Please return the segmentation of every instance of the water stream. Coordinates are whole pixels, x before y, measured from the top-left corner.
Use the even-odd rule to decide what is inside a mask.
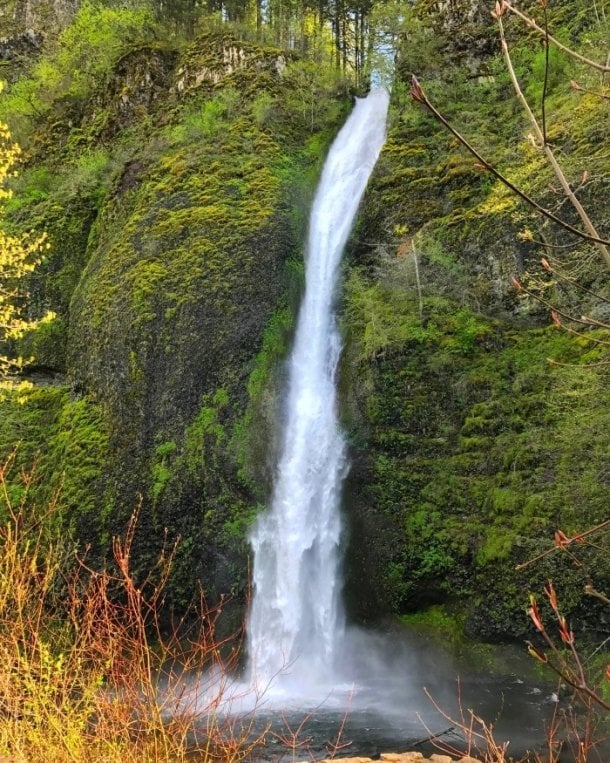
[[[353,742],[352,753],[408,748],[430,733],[444,735],[450,722],[430,702],[457,718],[464,706],[495,722],[496,731],[513,740],[513,750],[538,745],[542,731],[540,723],[554,708],[551,689],[527,673],[523,649],[502,648],[493,654],[474,649],[463,655],[452,654],[445,643],[396,624],[372,633],[346,624],[341,601],[341,487],[348,468],[346,446],[337,417],[336,373],[341,347],[334,309],[341,257],[369,177],[383,145],[389,96],[385,90],[376,90],[358,102],[329,151],[312,209],[306,260],[306,284],[289,365],[281,446],[272,500],[252,531],[254,595],[248,623],[248,663],[242,675],[227,675],[222,670],[188,678],[183,697],[183,706],[226,718],[230,738],[270,728],[270,746],[263,758],[274,759],[273,741],[279,743],[287,728],[297,729],[307,738],[312,757],[323,757],[338,729]]]
[[[248,626],[251,679],[260,687],[276,681],[293,695],[332,681],[345,626],[341,604],[340,553],[341,528],[340,505],[341,485],[347,470],[346,447],[338,421],[335,378],[341,343],[333,309],[341,257],[369,177],[383,145],[389,96],[381,88],[360,99],[329,150],[311,212],[306,262],[306,284],[290,362],[281,451],[270,509],[260,517],[252,534],[254,596]]]

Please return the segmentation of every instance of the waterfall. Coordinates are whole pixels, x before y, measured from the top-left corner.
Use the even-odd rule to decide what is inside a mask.
[[[253,572],[254,592],[248,627],[248,640],[251,675],[257,685],[289,680],[297,693],[303,684],[313,686],[332,677],[344,629],[344,617],[341,605],[340,557],[339,548],[341,536],[340,498],[341,485],[347,471],[346,445],[338,423],[335,379],[341,344],[333,308],[341,257],[366,185],[384,141],[389,94],[380,88],[358,102],[329,150],[312,208],[306,259],[306,283],[289,367],[285,419],[273,494],[269,509],[259,517],[251,536],[254,559]]]

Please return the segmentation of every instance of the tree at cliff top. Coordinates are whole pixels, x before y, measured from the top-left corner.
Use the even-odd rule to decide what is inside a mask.
[[[373,0],[254,0],[135,0],[120,4],[99,0],[84,0],[61,4],[47,0],[39,0],[35,8],[24,11],[22,0],[7,0],[0,6],[0,21],[10,34],[7,57],[14,65],[21,54],[17,43],[24,37],[33,60],[40,49],[40,42],[44,41],[43,48],[62,47],[62,37],[66,28],[74,27],[74,20],[99,13],[124,18],[130,15],[150,14],[146,24],[158,39],[173,37],[190,39],[211,25],[223,27],[238,25],[239,36],[253,38],[295,50],[354,75],[357,79],[370,70],[376,35],[376,25]],[[376,5],[393,11],[400,6],[399,19],[410,12],[411,2],[392,1]],[[109,34],[108,52],[112,52],[112,39],[117,35]],[[78,50],[81,37],[73,39],[73,46]],[[87,60],[81,67],[86,71],[91,68]],[[34,44],[27,35],[34,33]],[[95,53],[90,60],[95,61]]]
[[[19,369],[23,364],[23,359],[19,357],[11,357],[9,342],[22,335],[25,330],[34,326],[35,322],[25,317],[25,295],[22,285],[24,276],[32,271],[40,261],[41,254],[46,246],[45,236],[28,234],[21,237],[12,236],[0,225],[0,348],[0,381],[12,371]],[[0,203],[11,196],[11,190],[5,187],[7,179],[16,174],[14,167],[20,153],[20,147],[12,141],[7,125],[0,121]]]
[[[153,6],[160,20],[173,22],[178,30],[192,37],[203,22],[211,17],[222,23],[239,23],[242,32],[255,32],[257,39],[265,39],[287,48],[295,49],[304,54],[314,54],[345,71],[352,71],[358,76],[363,70],[370,53],[368,20],[373,4],[370,0],[257,0],[207,0],[203,3],[198,0],[180,0],[170,3],[160,0],[154,0]]]
[[[370,22],[373,0],[254,0],[207,0],[203,3],[198,0],[180,0],[170,3],[163,0],[154,0],[153,5],[160,20],[173,22],[177,29],[191,37],[211,16],[220,21],[239,24],[242,32],[255,32],[257,39],[268,39],[283,47],[295,49],[301,53],[315,56],[347,72],[353,72],[357,79],[367,70],[372,51],[373,32]]]

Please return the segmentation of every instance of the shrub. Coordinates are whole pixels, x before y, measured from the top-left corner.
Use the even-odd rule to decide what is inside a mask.
[[[149,40],[154,31],[154,20],[151,11],[144,7],[137,8],[109,7],[85,1],[70,25],[61,33],[54,48],[43,55],[33,69],[30,77],[18,81],[11,89],[0,108],[1,114],[13,124],[16,138],[22,142],[32,131],[33,122],[44,116],[61,100],[68,111],[82,103],[110,70],[119,57],[125,52]]]
[[[28,503],[32,475],[23,475],[23,488],[18,504],[11,499],[7,479],[15,459],[11,458],[0,468],[0,500],[9,518],[0,529],[0,754],[31,763],[102,761],[106,763],[176,762],[197,759],[243,760],[262,739],[233,719],[223,720],[216,710],[226,696],[226,670],[232,666],[238,649],[225,650],[231,639],[221,642],[215,637],[215,623],[221,609],[209,610],[203,600],[170,628],[162,626],[160,612],[175,548],[166,547],[149,575],[136,583],[129,562],[139,512],[135,511],[123,537],[113,539],[114,561],[110,568],[93,571],[62,536],[48,533],[49,518],[55,510],[54,500],[39,516]],[[190,688],[188,676],[192,671],[199,677]],[[214,682],[198,680],[203,674],[217,677]]]

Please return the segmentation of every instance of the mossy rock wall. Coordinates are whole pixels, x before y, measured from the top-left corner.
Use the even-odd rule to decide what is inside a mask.
[[[606,591],[610,575],[607,535],[596,548],[580,549],[582,568],[553,546],[557,528],[570,535],[602,522],[608,515],[606,412],[610,404],[603,328],[578,339],[551,324],[549,308],[515,289],[510,277],[517,277],[535,294],[569,315],[593,314],[604,320],[606,303],[542,270],[538,260],[547,255],[566,275],[607,299],[609,275],[595,250],[541,220],[493,178],[474,167],[475,159],[408,94],[413,72],[437,108],[518,186],[576,226],[580,221],[552,187],[557,183],[539,151],[534,150],[504,67],[495,51],[493,26],[479,16],[480,4],[470,3],[472,13],[451,3],[464,23],[456,24],[449,10],[421,2],[401,56],[393,92],[388,139],[366,197],[358,238],[368,243],[354,246],[346,287],[344,317],[348,342],[344,362],[346,424],[351,434],[353,461],[345,502],[352,530],[347,559],[347,595],[356,617],[373,620],[390,610],[401,614],[439,604],[464,614],[469,634],[494,640],[520,636],[528,631],[527,605],[529,593],[540,593],[549,578],[555,579],[566,614],[576,612],[588,627],[605,627],[604,611],[583,591],[587,582]],[[568,177],[578,186],[585,166],[600,180],[578,189],[581,199],[602,231],[610,230],[610,220],[601,181],[607,170],[608,129],[602,138],[591,127],[607,123],[607,104],[571,93],[568,81],[589,75],[553,53],[548,81],[548,128]],[[529,31],[506,21],[514,59],[528,97],[539,104],[541,59]],[[576,43],[591,31],[591,17],[560,4],[549,17]],[[475,29],[481,56],[476,72],[466,52]],[[516,567],[546,551],[543,560],[520,569]]]
[[[89,260],[70,307],[69,366],[74,386],[92,391],[107,404],[113,427],[111,467],[114,476],[115,532],[128,509],[142,497],[143,505],[139,551],[143,567],[158,552],[166,532],[182,539],[175,564],[173,590],[177,604],[186,604],[198,580],[211,595],[240,592],[246,587],[245,533],[263,495],[267,462],[252,465],[246,426],[236,427],[247,413],[249,376],[260,366],[264,332],[278,309],[290,310],[291,262],[299,258],[311,180],[319,163],[320,132],[313,134],[273,104],[281,100],[283,87],[279,50],[268,54],[225,40],[219,48],[188,49],[185,59],[177,62],[176,89],[169,92],[172,100],[187,92],[181,116],[167,125],[151,151],[130,164],[118,178],[94,226],[89,244]],[[273,422],[267,421],[257,435],[271,439]],[[214,68],[214,50],[218,50],[222,64]],[[340,108],[323,128],[334,125]],[[264,108],[257,108],[266,92]]]
[[[227,33],[209,33],[182,49],[146,44],[124,52],[83,101],[71,100],[69,118],[62,101],[51,133],[41,117],[33,121],[28,141],[32,158],[8,210],[11,227],[17,231],[29,221],[48,232],[51,248],[32,285],[32,313],[53,309],[59,317],[22,339],[21,351],[37,356],[30,375],[36,385],[62,383],[64,405],[93,406],[105,438],[99,449],[100,479],[82,482],[84,513],[96,521],[74,521],[68,506],[63,517],[80,544],[89,544],[92,561],[110,558],[112,537],[123,532],[135,507],[140,507],[133,567],[144,575],[165,546],[179,540],[170,584],[168,606],[185,607],[202,585],[211,599],[223,594],[243,594],[247,586],[247,529],[267,494],[278,397],[274,381],[281,371],[301,287],[302,242],[312,193],[326,148],[350,104],[337,78],[325,79],[278,49],[241,42]],[[36,450],[52,453],[42,425],[22,432],[24,465]],[[16,436],[15,427],[0,424],[0,443],[6,453]],[[46,411],[48,399],[34,387],[26,405]],[[304,86],[319,95],[314,109],[300,94]],[[0,402],[12,416],[20,400],[10,395]],[[49,496],[40,490],[36,498],[42,502]]]

